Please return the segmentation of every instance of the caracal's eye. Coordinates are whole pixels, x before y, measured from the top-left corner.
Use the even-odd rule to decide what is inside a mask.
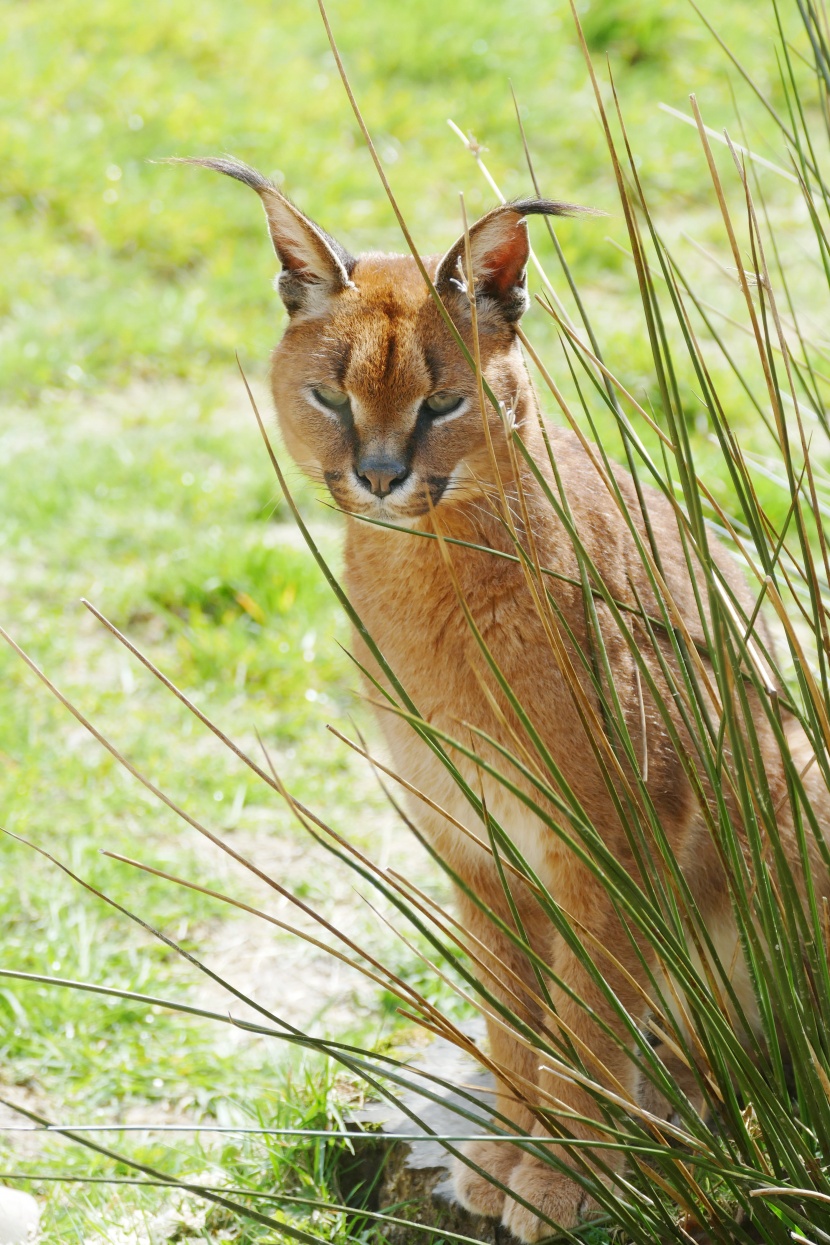
[[[343,412],[349,408],[349,398],[347,393],[329,386],[321,386],[313,388],[312,392],[317,400],[326,407],[334,411]]]
[[[426,412],[434,416],[446,415],[458,409],[464,400],[462,396],[448,392],[436,392],[424,400],[423,407]]]

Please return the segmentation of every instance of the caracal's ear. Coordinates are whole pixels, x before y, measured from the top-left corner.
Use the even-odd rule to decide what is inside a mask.
[[[228,157],[216,158],[187,158],[178,162],[200,165],[230,176],[254,189],[259,195],[264,207],[273,245],[282,267],[276,287],[290,316],[302,312],[312,315],[324,314],[332,297],[353,285],[350,278],[356,261],[344,248],[307,217],[293,204],[262,174],[241,162]]]
[[[477,302],[481,299],[489,301],[481,308],[486,312],[496,311],[508,322],[518,321],[527,309],[529,301],[526,286],[526,269],[529,253],[529,238],[525,218],[529,215],[566,216],[586,213],[593,214],[593,210],[566,203],[542,199],[526,199],[510,202],[496,207],[476,222],[469,230],[472,269]],[[465,250],[465,239],[463,235],[440,261],[434,283],[439,294],[452,298],[467,288]]]

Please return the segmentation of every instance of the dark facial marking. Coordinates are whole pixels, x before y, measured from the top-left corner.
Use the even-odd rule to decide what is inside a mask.
[[[394,328],[390,328],[387,339],[387,352],[382,374],[384,382],[389,379],[395,362],[396,348],[396,336]]]
[[[433,505],[437,505],[444,493],[448,484],[449,477],[445,476],[428,476],[427,481],[432,499]]]
[[[419,408],[415,423],[408,447],[408,452],[411,459],[423,441],[429,429],[433,426],[435,418],[433,414],[429,412],[423,402]]]
[[[430,389],[435,390],[439,388],[438,382],[439,376],[439,364],[436,352],[427,345],[423,352],[424,361],[430,380]]]
[[[334,373],[338,387],[343,388],[348,367],[351,355],[351,344],[345,340],[341,346],[337,357],[334,363]]]

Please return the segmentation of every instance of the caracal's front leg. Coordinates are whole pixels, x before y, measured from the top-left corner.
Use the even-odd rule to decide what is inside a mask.
[[[636,1101],[639,1079],[636,1067],[624,1048],[602,1029],[575,999],[580,999],[615,1032],[622,1029],[612,1006],[585,966],[561,939],[557,939],[552,966],[556,978],[568,986],[568,992],[552,984],[551,993],[564,1034],[570,1034],[589,1075],[601,1084]],[[510,1187],[514,1196],[505,1200],[503,1222],[520,1241],[533,1242],[554,1232],[551,1223],[569,1229],[598,1211],[597,1204],[573,1177],[537,1156],[524,1153],[510,1175]],[[541,1138],[557,1134],[557,1118],[572,1137],[603,1141],[599,1107],[591,1094],[558,1071],[554,1061],[539,1057],[535,1071],[539,1107],[551,1120],[551,1132],[537,1121],[531,1131]],[[609,909],[607,895],[585,875],[578,910],[571,914],[617,955],[626,944],[620,928],[599,917]],[[624,1162],[617,1150],[583,1147],[576,1152],[547,1141],[544,1151],[573,1170],[581,1170],[577,1153],[600,1180],[611,1187]],[[617,998],[636,1016],[642,1009],[642,998],[610,961],[593,953],[599,971],[610,984]],[[642,970],[632,962],[625,967],[637,978]],[[585,1120],[598,1120],[596,1129]]]
[[[538,1024],[539,1011],[534,999],[538,988],[529,961],[515,946],[469,898],[459,894],[459,914],[463,926],[472,936],[469,944],[472,955],[488,967],[485,971],[478,963],[475,972],[487,990],[534,1027]],[[536,1096],[534,1090],[537,1060],[534,1053],[510,1031],[509,1025],[487,1020],[489,1054],[495,1066],[506,1071],[503,1077],[497,1077],[494,1107],[494,1125],[501,1130],[526,1136],[533,1130],[534,1118],[531,1108]],[[523,1153],[521,1149],[507,1141],[483,1139],[465,1144],[462,1149],[469,1162],[456,1161],[454,1175],[456,1194],[463,1205],[474,1213],[501,1218],[505,1203],[505,1192],[496,1185],[512,1186],[511,1176]],[[493,903],[498,892],[494,890],[490,896]]]

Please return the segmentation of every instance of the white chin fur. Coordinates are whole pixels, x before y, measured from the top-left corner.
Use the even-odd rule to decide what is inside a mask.
[[[395,490],[385,498],[377,498],[365,490],[352,490],[348,508],[354,513],[404,527],[411,525],[422,511],[419,504],[417,514],[412,514],[413,502],[420,502],[423,485],[421,481],[407,480],[400,488]]]

